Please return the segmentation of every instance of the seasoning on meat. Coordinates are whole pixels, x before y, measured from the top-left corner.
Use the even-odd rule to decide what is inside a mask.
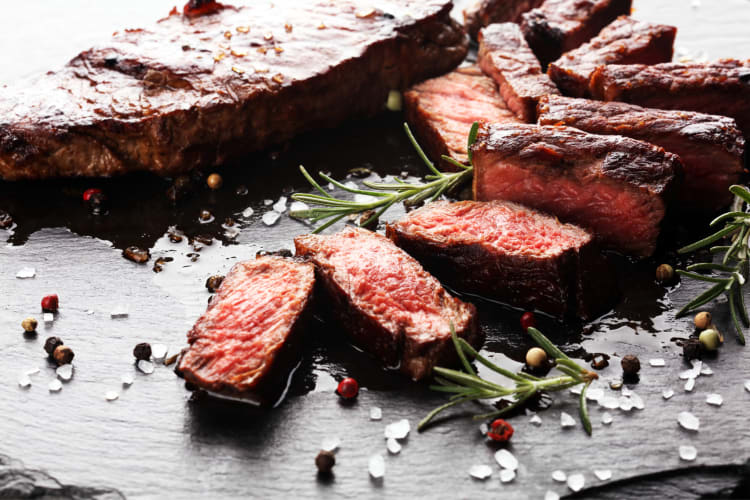
[[[480,29],[491,24],[498,23],[520,23],[522,14],[532,9],[540,6],[545,0],[477,0],[463,11],[464,23],[466,29],[471,36],[476,38]]]
[[[0,88],[0,178],[11,180],[75,176],[108,176],[136,171],[150,171],[168,177],[199,167],[209,167],[285,141],[302,132],[335,126],[350,118],[373,115],[383,109],[389,92],[450,71],[465,58],[469,42],[461,26],[450,18],[451,0],[381,0],[371,16],[360,17],[361,2],[349,0],[326,1],[276,0],[272,2],[254,2],[244,8],[223,7],[195,17],[174,12],[149,28],[119,31],[100,46],[81,53],[61,69],[9,88]]]
[[[637,256],[646,257],[653,253],[673,183],[682,170],[678,157],[650,144],[625,137],[589,134],[570,127],[503,124],[489,124],[480,128],[478,139],[473,147],[475,199],[480,201],[509,200],[558,216],[561,220],[579,225],[593,232],[606,246]]]
[[[684,178],[678,192],[681,210],[712,211],[730,204],[733,196],[728,190],[731,185],[739,182],[742,171],[745,142],[734,120],[727,117],[684,111],[674,111],[644,108],[630,104],[577,99],[551,95],[542,99],[539,106],[539,125],[567,125],[595,134],[620,135],[650,142],[680,157],[684,170]]]
[[[537,309],[559,317],[578,315],[583,318],[594,318],[611,305],[614,295],[613,276],[599,252],[592,236],[585,230],[570,224],[563,224],[555,218],[507,201],[480,202],[464,201],[460,202],[434,202],[409,213],[402,219],[387,226],[387,235],[400,247],[416,258],[431,272],[445,282],[461,291],[479,295],[504,302],[516,307]]]
[[[551,62],[557,60],[562,54],[578,47],[598,34],[600,30],[621,15],[630,14],[632,0],[546,0],[540,7],[523,14],[521,26],[526,39],[544,67]]]
[[[742,61],[725,59],[711,63],[667,63],[650,66],[636,64],[632,65],[608,65],[597,68],[591,79],[591,94],[597,99],[609,101],[622,101],[653,108],[693,111],[704,113],[727,116],[735,119],[746,139],[750,138],[750,60]]]
[[[523,121],[532,122],[536,120],[536,105],[541,96],[549,94],[559,94],[559,91],[547,74],[543,72],[540,63],[529,47],[518,25],[513,23],[492,24],[484,29],[479,34],[480,47],[478,56],[479,64],[483,71],[494,79],[507,106]]]
[[[311,264],[277,256],[264,256],[237,264],[230,270],[206,311],[197,321],[188,335],[189,348],[179,362],[177,370],[186,380],[203,389],[230,396],[241,396],[270,404],[277,395],[278,386],[285,386],[295,355],[295,345],[312,300],[314,281],[314,269]]]
[[[444,155],[450,156],[463,163],[467,162],[467,138],[473,122],[518,122],[518,120],[506,106],[497,90],[495,83],[474,66],[460,68],[443,76],[428,80],[413,87],[404,94],[404,100],[407,120],[427,155],[436,162]],[[442,162],[445,168],[456,168],[446,162]]]
[[[433,367],[457,361],[450,330],[452,323],[457,334],[476,347],[483,341],[477,326],[476,307],[451,296],[433,276],[426,272],[418,262],[384,236],[358,228],[347,228],[341,232],[331,235],[306,235],[295,238],[296,254],[308,258],[316,265],[318,277],[327,293],[331,309],[355,344],[377,357],[386,365],[395,368],[417,380],[430,376]]]
[[[671,61],[673,54],[673,44],[677,29],[671,26],[639,21],[627,16],[621,16],[604,28],[595,38],[576,49],[566,53],[559,59],[548,66],[548,73],[563,93],[576,97],[588,96],[590,76],[599,65],[610,64],[657,64]]]

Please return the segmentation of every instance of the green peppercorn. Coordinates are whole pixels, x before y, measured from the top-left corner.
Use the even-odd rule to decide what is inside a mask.
[[[699,341],[707,351],[712,351],[717,350],[721,342],[719,332],[714,329],[705,329],[699,336]]]

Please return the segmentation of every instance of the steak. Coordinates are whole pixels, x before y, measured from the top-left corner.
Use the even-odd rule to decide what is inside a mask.
[[[555,218],[507,201],[480,202],[463,201],[459,202],[434,202],[410,213],[398,222],[387,226],[387,235],[400,247],[419,260],[431,272],[444,281],[464,292],[480,295],[526,309],[537,309],[559,317],[578,315],[585,319],[595,317],[610,305],[614,296],[613,277],[589,233],[577,226],[561,223]]]
[[[589,82],[591,75],[598,66],[606,64],[657,64],[671,61],[673,54],[673,45],[677,29],[671,26],[638,21],[628,16],[621,16],[604,28],[595,38],[575,49],[566,53],[559,59],[548,66],[548,73],[563,93],[576,97],[588,96],[589,91]]]
[[[556,60],[564,53],[577,48],[598,34],[600,30],[620,16],[630,14],[632,0],[546,0],[540,7],[523,14],[521,24],[526,40],[545,68],[551,62]]]
[[[376,9],[365,9],[357,0],[316,1],[278,0],[238,8],[207,2],[198,10],[180,14],[176,11],[149,28],[119,31],[103,45],[83,52],[60,70],[43,75],[34,82],[0,90],[0,178],[10,180],[73,176],[108,176],[136,171],[148,171],[167,176],[214,165],[285,141],[302,132],[337,125],[350,118],[373,115],[383,109],[388,92],[449,71],[465,58],[469,42],[460,25],[450,18],[451,0],[382,0]]]
[[[206,311],[197,321],[188,335],[189,348],[179,362],[177,370],[186,380],[204,389],[231,396],[244,396],[263,392],[287,381],[296,338],[302,329],[305,317],[310,308],[315,280],[314,268],[311,264],[274,256],[263,256],[256,259],[236,264],[227,275]]]
[[[397,367],[404,373],[417,380],[430,376],[433,367],[439,364],[453,362],[457,359],[451,338],[450,325],[454,325],[457,334],[476,346],[481,345],[482,339],[477,329],[476,311],[474,306],[452,297],[435,278],[426,272],[418,262],[384,236],[358,228],[347,228],[336,235],[306,235],[295,238],[297,255],[306,257],[316,264],[318,278],[327,292],[333,312],[356,344],[377,357],[389,367]]]
[[[518,25],[513,23],[491,24],[479,33],[480,46],[478,56],[480,66],[484,72],[492,77],[498,85],[502,96],[508,107],[523,121],[532,122],[536,120],[536,105],[541,96],[549,94],[559,94],[559,91],[548,76],[543,72],[538,60],[527,44]]]
[[[677,156],[651,144],[619,136],[594,135],[569,127],[503,124],[499,125],[490,124],[480,128],[478,139],[473,147],[475,199],[480,201],[503,200],[512,201],[553,214],[563,220],[588,228],[607,246],[640,257],[650,256],[654,252],[670,189],[682,169]]]
[[[540,6],[545,0],[478,0],[463,11],[464,23],[466,29],[471,36],[476,38],[481,28],[496,23],[520,23],[522,14],[532,9]]]
[[[623,101],[647,107],[677,110],[683,110],[727,116],[735,119],[746,138],[750,138],[750,60],[744,61],[727,59],[712,63],[665,63],[652,66],[637,65],[608,65],[597,68],[591,79],[591,93],[595,98],[608,101]]]
[[[463,163],[467,163],[467,138],[473,122],[519,122],[512,112],[508,110],[493,81],[482,74],[477,66],[469,66],[460,68],[443,76],[428,80],[413,87],[403,95],[407,120],[427,155],[435,161],[439,161],[442,155],[447,155]],[[445,168],[456,169],[447,162],[443,162]]]
[[[674,111],[643,108],[635,105],[616,102],[603,103],[599,101],[552,96],[540,100],[539,111],[539,125],[568,125],[591,133],[621,135],[650,142],[678,155],[684,167],[684,180],[679,190],[680,208],[712,211],[730,204],[733,196],[728,190],[731,185],[739,182],[743,167],[743,158],[745,142],[734,120],[727,117],[683,111]]]

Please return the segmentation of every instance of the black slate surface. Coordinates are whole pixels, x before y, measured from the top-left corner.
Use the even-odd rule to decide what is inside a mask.
[[[698,292],[691,282],[664,288],[653,281],[654,266],[663,261],[676,263],[672,250],[701,232],[672,221],[657,258],[636,264],[620,263],[620,281],[626,293],[615,311],[588,325],[563,325],[542,317],[541,328],[575,357],[599,351],[614,355],[611,366],[601,372],[603,385],[620,377],[619,356],[636,353],[644,364],[639,383],[629,386],[646,401],[644,411],[611,411],[615,420],[609,427],[601,424],[602,409],[591,403],[594,437],[586,436],[579,425],[563,432],[559,424],[561,410],[577,416],[576,397],[566,392],[555,395],[552,407],[539,413],[544,423],[535,428],[524,415],[511,419],[516,431],[510,449],[521,463],[516,481],[502,485],[492,456],[497,448],[485,442],[472,419],[451,419],[421,434],[412,433],[398,456],[387,456],[383,426],[403,417],[413,426],[444,398],[379,367],[378,363],[348,345],[338,327],[318,322],[309,333],[304,358],[293,379],[288,398],[278,409],[264,410],[212,400],[194,401],[170,368],[158,367],[152,376],[135,372],[130,352],[137,342],[165,343],[173,353],[185,344],[185,333],[206,305],[205,278],[262,249],[289,248],[293,236],[307,231],[306,226],[285,216],[269,229],[259,219],[269,209],[263,202],[306,187],[295,167],[303,162],[311,171],[328,170],[342,180],[349,168],[368,167],[380,174],[425,173],[402,135],[399,114],[386,114],[377,119],[308,135],[274,152],[255,155],[222,170],[226,186],[216,193],[199,188],[190,199],[174,208],[163,195],[169,183],[147,176],[117,180],[14,184],[0,182],[0,209],[11,213],[17,224],[0,238],[0,324],[0,495],[84,498],[295,497],[472,497],[543,498],[545,491],[570,492],[549,475],[557,469],[586,475],[587,498],[635,496],[673,498],[726,495],[747,496],[739,479],[748,474],[741,466],[750,458],[747,413],[750,395],[742,386],[750,377],[750,352],[735,343],[724,303],[712,309],[728,340],[717,356],[704,360],[715,374],[698,378],[694,392],[684,392],[678,373],[687,368],[672,338],[692,334],[690,319],[674,320],[674,308]],[[65,3],[46,1],[4,6],[0,30],[0,84],[51,68],[120,27],[141,25],[168,12],[171,3],[141,0],[115,4],[72,0]],[[677,56],[750,57],[750,2],[743,0],[686,1],[635,1],[635,16],[680,27]],[[519,367],[528,344],[517,325],[519,312],[479,301],[487,355],[509,367]],[[53,395],[46,388],[55,371],[42,355],[42,343],[48,335],[60,335],[76,352],[74,379]],[[38,301],[47,293],[60,294],[61,310],[52,327],[40,326],[37,338],[24,338],[19,323],[30,314],[41,320]],[[337,436],[342,440],[333,480],[316,479],[313,460],[324,437]],[[112,200],[109,216],[91,216],[80,200],[84,188],[103,188]],[[355,405],[342,405],[333,391],[338,378],[355,376],[364,387]],[[143,267],[122,259],[121,250],[131,244],[151,248],[152,260]],[[386,477],[373,483],[367,475],[367,459],[376,452],[386,455]],[[702,419],[700,431],[692,434],[678,427],[677,414],[687,409]],[[484,483],[468,477],[468,467],[481,462],[494,466],[494,475]],[[677,450],[680,444],[693,444],[699,451],[695,462],[680,461]],[[202,233],[217,238],[196,253],[186,240]],[[232,243],[220,224],[228,217],[236,219],[240,233]],[[38,367],[31,389],[19,389],[18,376]],[[175,258],[156,275],[150,268],[159,255]],[[35,279],[16,280],[16,272],[27,265],[36,268]],[[170,227],[187,237],[181,244],[171,244],[165,234]],[[201,209],[211,210],[216,222],[203,225],[196,222]],[[121,304],[129,307],[128,318],[110,319],[110,312]],[[706,405],[706,393],[722,394],[722,407]],[[593,469],[611,469],[611,482],[597,481]],[[369,408],[382,407],[383,421],[369,421]],[[120,375],[133,373],[136,383],[123,390]],[[648,367],[648,358],[665,358],[665,368]],[[120,392],[118,401],[106,402],[103,394],[110,389]],[[666,402],[660,393],[671,386],[675,396]],[[242,184],[250,189],[245,197],[234,192]]]

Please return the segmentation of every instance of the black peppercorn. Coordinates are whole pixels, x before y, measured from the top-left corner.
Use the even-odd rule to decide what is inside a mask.
[[[64,345],[58,345],[54,350],[52,356],[55,362],[60,366],[70,364],[74,358],[74,354],[73,350],[69,347]]]
[[[622,358],[621,363],[622,368],[624,374],[630,376],[635,375],[639,372],[640,368],[640,361],[636,356],[632,355],[627,355]]]
[[[44,349],[51,359],[54,352],[57,347],[63,345],[62,339],[58,337],[50,337],[45,340]]]
[[[682,345],[684,358],[689,361],[690,360],[700,358],[702,350],[702,345],[698,339],[691,338],[684,341]]]
[[[152,353],[151,347],[149,343],[140,343],[135,346],[133,353],[134,357],[138,360],[146,360],[146,361],[150,360]]]
[[[205,284],[205,286],[210,293],[216,293],[219,288],[224,280],[224,276],[219,275],[215,275],[208,278]]]
[[[315,464],[320,474],[330,474],[336,462],[334,454],[329,451],[323,450],[318,453],[315,459]]]

